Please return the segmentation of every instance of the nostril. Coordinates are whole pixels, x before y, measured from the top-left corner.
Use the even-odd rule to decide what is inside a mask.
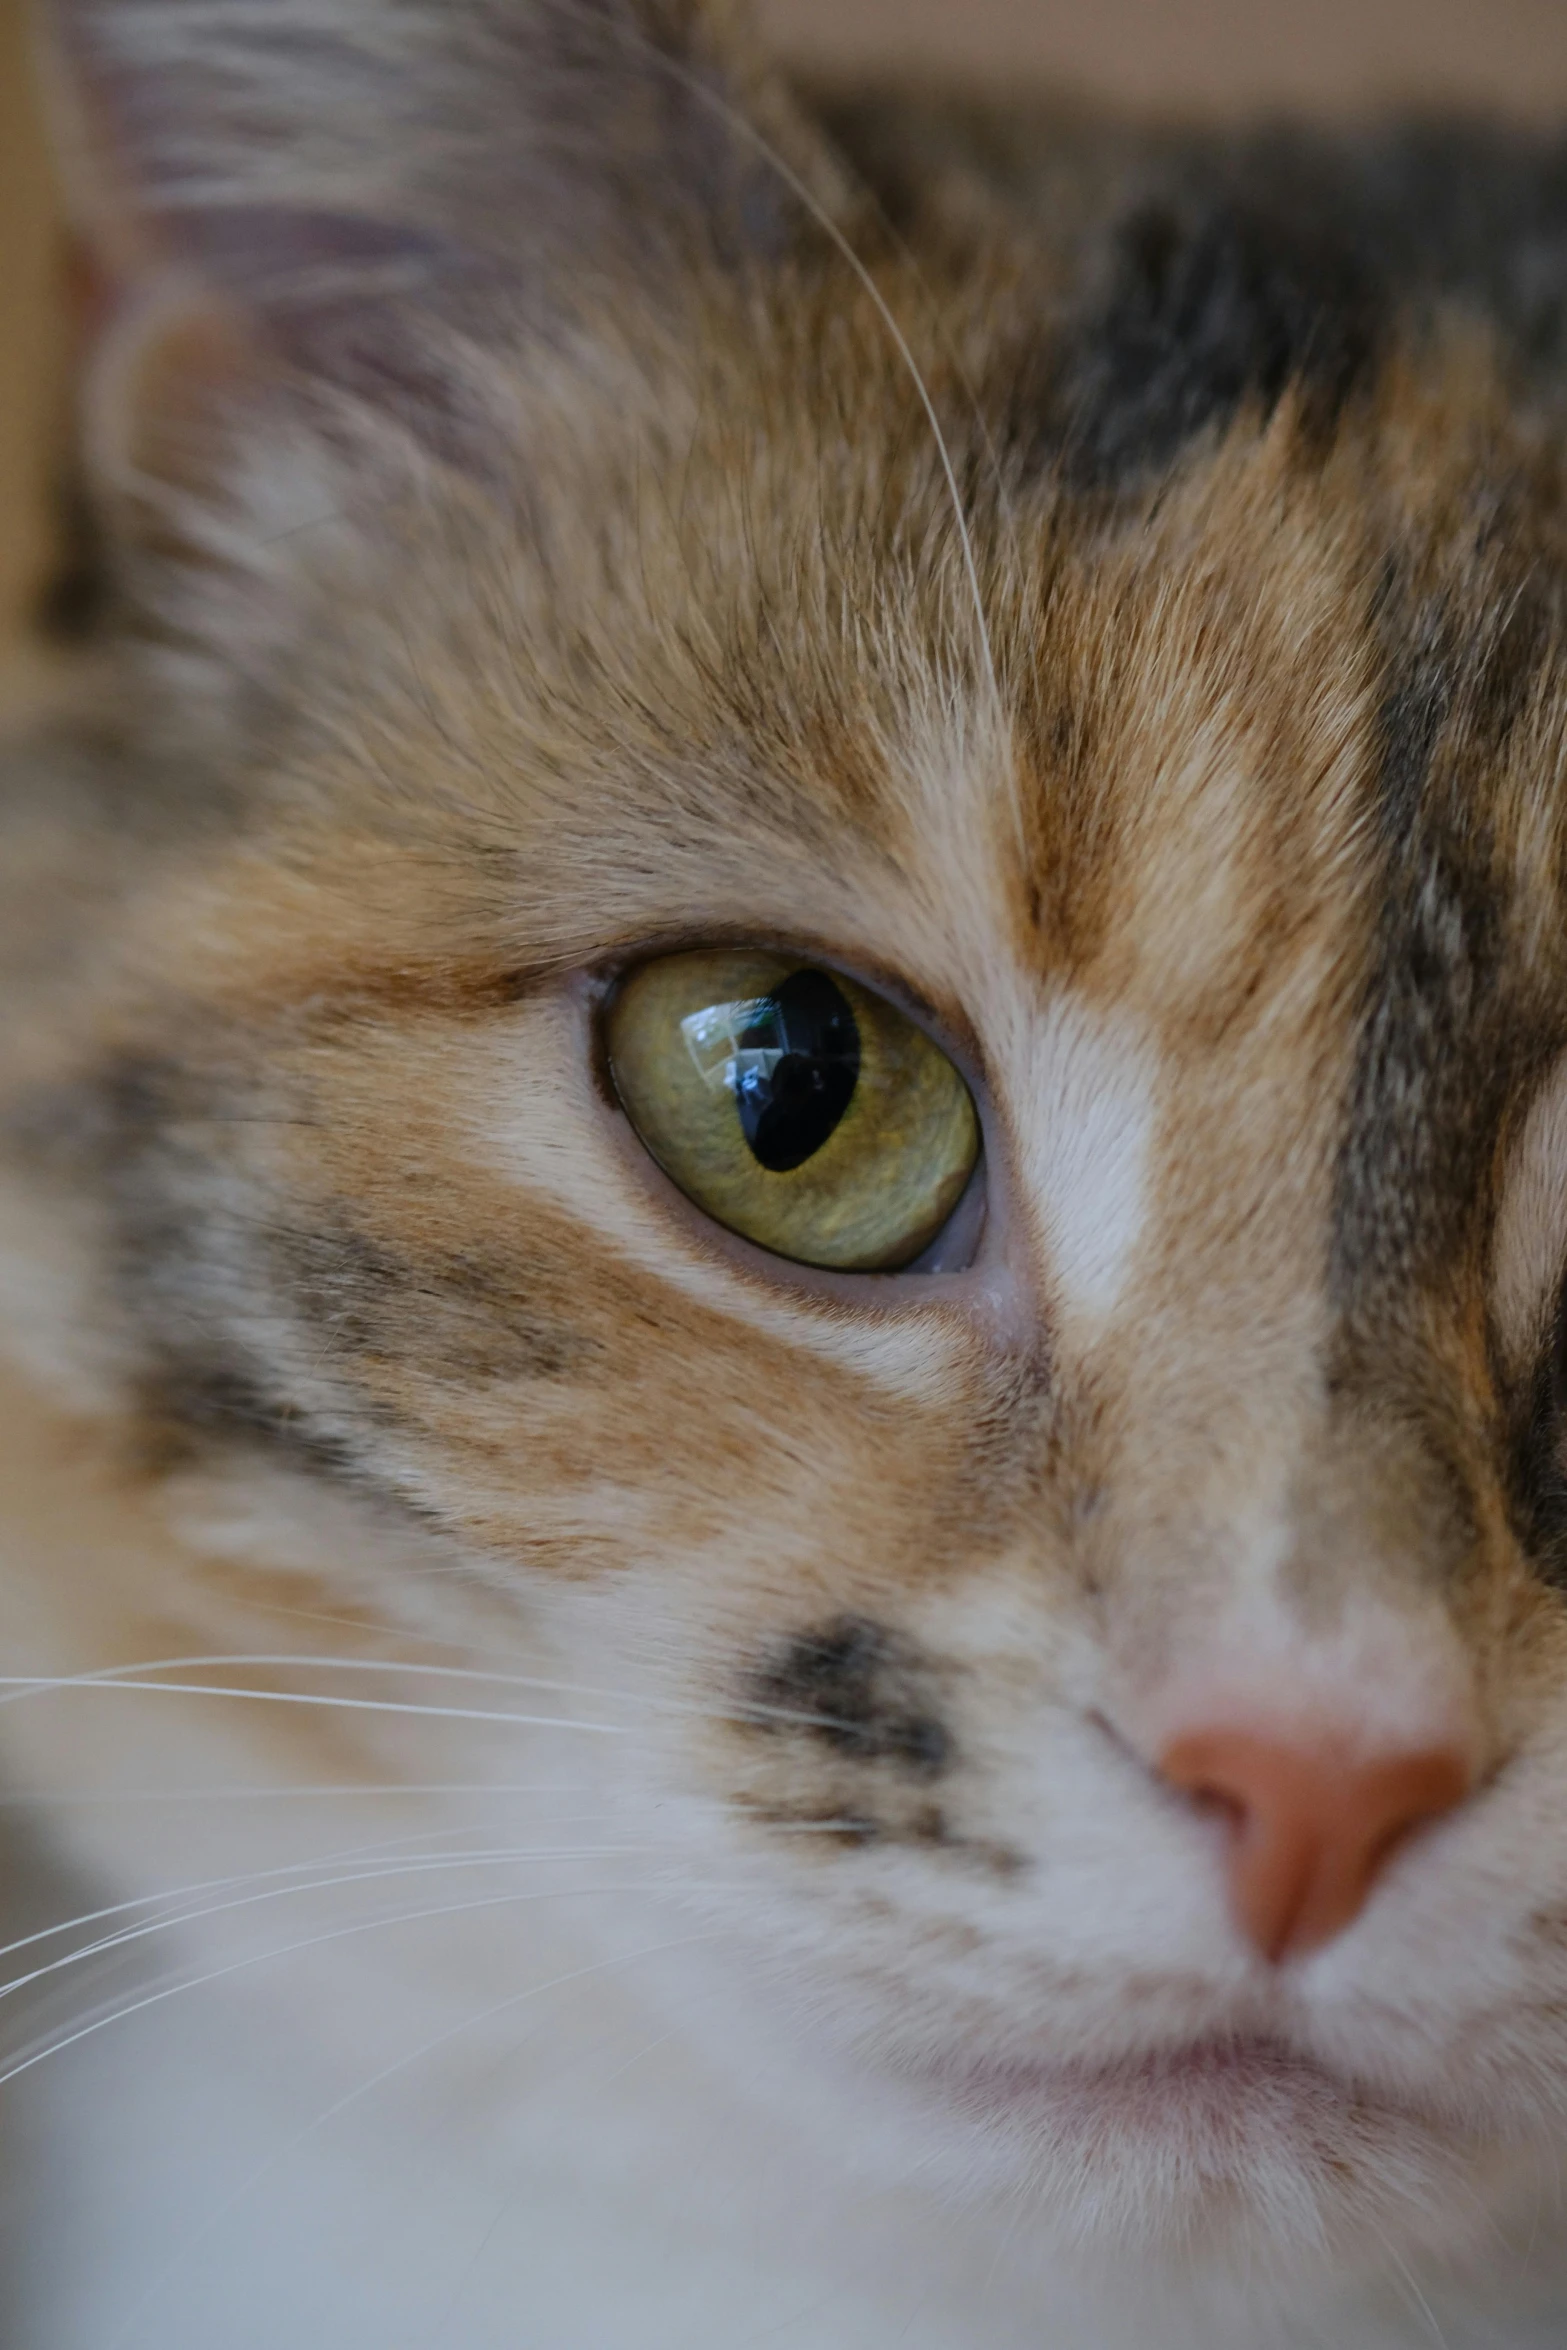
[[[1236,1833],[1244,1832],[1248,1818],[1248,1807],[1243,1797],[1233,1790],[1216,1785],[1198,1782],[1182,1789],[1196,1809],[1222,1819]],[[1170,1777],[1169,1771],[1161,1770],[1161,1776]]]
[[[1250,1814],[1242,1798],[1223,1786],[1186,1786],[1182,1791],[1195,1810],[1214,1820],[1235,1838],[1242,1838],[1250,1827]],[[1168,1772],[1161,1772],[1161,1777],[1168,1777]]]
[[[1171,1742],[1158,1760],[1158,1773],[1202,1810],[1223,1818],[1229,1830],[1227,1868],[1236,1922],[1270,1961],[1317,1947],[1343,1931],[1360,1912],[1385,1866],[1414,1832],[1462,1804],[1473,1782],[1470,1759],[1456,1744],[1346,1758],[1342,1746],[1311,1735],[1288,1739],[1232,1728],[1211,1728],[1184,1734]]]

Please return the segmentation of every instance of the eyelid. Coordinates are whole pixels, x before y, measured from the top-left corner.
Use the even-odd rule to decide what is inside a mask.
[[[989,1186],[987,1157],[982,1129],[979,1153],[967,1184],[944,1226],[920,1257],[901,1269],[902,1274],[926,1278],[948,1272],[961,1273],[970,1269],[983,1243],[989,1216]],[[869,1277],[886,1280],[900,1276],[883,1274]]]

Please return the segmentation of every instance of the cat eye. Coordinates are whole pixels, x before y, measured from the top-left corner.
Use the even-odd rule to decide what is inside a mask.
[[[972,1097],[954,1065],[926,1034],[888,1001],[844,976],[770,952],[715,950],[672,955],[643,965],[622,982],[607,1011],[606,1040],[613,1082],[628,1118],[649,1153],[683,1192],[712,1219],[780,1257],[839,1271],[891,1271],[909,1265],[939,1236],[970,1181],[979,1157],[980,1132]]]

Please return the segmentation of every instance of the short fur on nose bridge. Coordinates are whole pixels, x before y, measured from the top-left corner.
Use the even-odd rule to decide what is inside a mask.
[[[1177,1735],[1158,1758],[1157,1771],[1170,1785],[1226,1814],[1229,1827],[1228,1875],[1235,1919],[1259,1951],[1272,1962],[1322,1946],[1346,1928],[1361,1911],[1384,1865],[1413,1831],[1458,1807],[1474,1782],[1470,1760],[1458,1746],[1440,1745],[1347,1758],[1324,1743],[1216,1726]]]

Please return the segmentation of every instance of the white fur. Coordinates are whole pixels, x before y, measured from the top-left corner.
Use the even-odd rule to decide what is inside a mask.
[[[142,1969],[86,1978],[119,2000],[164,1988],[163,1968],[221,1970],[212,1987],[149,2006],[34,2070],[23,2101],[69,2167],[72,2228],[46,2228],[15,2350],[385,2350],[395,2340],[489,2350],[724,2350],[774,2340],[819,2350],[1351,2350],[1415,2350],[1433,2302],[1450,2349],[1546,2344],[1557,2257],[1552,2224],[1474,2321],[1434,2239],[1409,2288],[1294,2297],[1070,2258],[1044,2215],[1073,2206],[1069,2172],[1037,2202],[1013,2156],[897,2086],[868,2055],[890,2038],[915,2052],[952,2038],[1104,2059],[1188,2029],[1288,2027],[1398,2093],[1481,2103],[1490,2020],[1527,2004],[1529,1972],[1511,1942],[1521,1850],[1539,1851],[1559,1764],[1541,1756],[1501,1816],[1458,1822],[1439,1861],[1411,1856],[1359,1927],[1285,1982],[1263,1978],[1230,1936],[1207,1835],[1083,1719],[1071,1615],[1005,1568],[911,1618],[986,1688],[983,1710],[958,1705],[957,1735],[990,1765],[992,1827],[1035,1855],[1027,1882],[948,1876],[894,1850],[801,1902],[716,1813],[681,1792],[681,1679],[661,1652],[659,1585],[565,1598],[545,1625],[468,1633],[452,1662],[567,1683],[572,1712],[621,1726],[621,1738],[391,1716],[369,1741],[386,1775],[475,1789],[465,1797],[245,1802],[224,1794],[272,1775],[263,1706],[214,1719],[194,1701],[73,1692],[0,1707],[10,1784],[79,1791],[54,1817],[104,1895],[306,1860],[400,1838],[409,1853],[522,1843],[582,1857],[412,1880],[406,1905],[475,1904],[450,1920],[386,1926],[405,1890],[374,1881],[235,1911],[141,1946]],[[244,1470],[179,1502],[187,1540],[348,1582],[356,1549],[385,1591],[419,1572],[414,1549],[392,1567],[374,1514]],[[307,1656],[319,1641],[308,1584],[295,1622],[263,1599],[248,1629]],[[1428,2154],[1390,2138],[1387,2195],[1447,2193]],[[132,1567],[143,1529],[112,1510],[75,1531]],[[1494,2268],[1489,2223],[1467,2184],[1443,2225],[1455,2253],[1469,2231]],[[854,1983],[855,1952],[908,1969],[907,2007]],[[955,1907],[986,1947],[954,1968],[926,1938]],[[70,1647],[70,1624],[35,1614],[24,1652],[41,1665]],[[855,1906],[866,1882],[898,1897],[897,1921],[869,1933]],[[26,1455],[45,1455],[18,1390],[6,1424]],[[781,1959],[805,1995],[780,2006],[772,1972]],[[397,1642],[369,1633],[352,1650],[396,1657]],[[273,1683],[331,1689],[303,1666]],[[1292,2172],[1258,2139],[1284,2198]],[[159,1806],[155,1788],[209,1799]]]
[[[1124,1700],[1123,1716],[1136,1722],[1139,1748],[1154,1756],[1181,1732],[1221,1725],[1323,1743],[1344,1757],[1413,1751],[1445,1746],[1476,1752],[1472,1674],[1447,1614],[1433,1602],[1394,1609],[1367,1590],[1353,1593],[1325,1625],[1308,1625],[1281,1592],[1278,1569],[1286,1563],[1281,1540],[1269,1561],[1275,1573],[1242,1572],[1236,1591],[1213,1612],[1202,1612],[1188,1639],[1160,1659],[1156,1674]]]
[[[1052,1300],[1066,1344],[1085,1345],[1110,1322],[1127,1291],[1148,1221],[1147,1192],[1157,1099],[1157,1064],[1151,1050],[1120,1021],[1095,1013],[1088,1005],[1063,992],[1029,1026],[1027,1064],[1015,1073],[1019,1154],[1024,1186],[1043,1227]]]

